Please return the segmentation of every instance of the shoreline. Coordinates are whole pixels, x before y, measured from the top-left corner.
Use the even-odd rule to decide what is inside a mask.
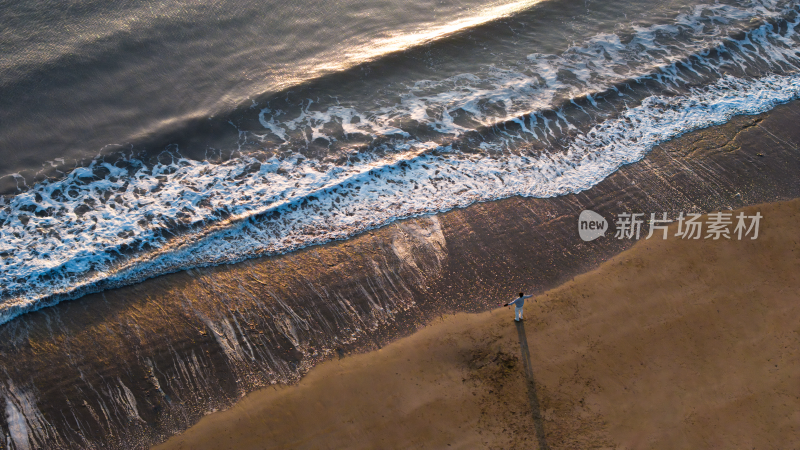
[[[576,228],[579,210],[590,209],[610,218],[620,212],[704,212],[800,197],[799,129],[794,126],[800,116],[800,102],[796,101],[759,116],[740,116],[725,125],[696,131],[657,147],[643,161],[626,166],[590,190],[570,196],[545,199],[515,197],[399,222],[354,237],[285,255],[170,274],[124,288],[105,291],[22,316],[0,327],[0,364],[8,374],[0,387],[0,395],[31,408],[16,410],[31,426],[17,431],[15,439],[45,448],[147,449],[192,426],[210,411],[229,409],[246,394],[266,386],[294,384],[312,368],[331,357],[376,350],[412,333],[446,313],[487,311],[510,291],[528,290],[540,294],[592,269],[632,245],[632,241],[611,239],[582,242]],[[0,427],[7,435],[12,425],[7,417],[0,417]]]
[[[800,440],[795,411],[800,391],[792,382],[800,373],[800,354],[789,344],[797,335],[792,320],[800,311],[800,242],[796,237],[800,199],[743,208],[748,215],[759,211],[764,216],[758,240],[682,240],[675,238],[676,224],[670,225],[670,239],[641,241],[592,270],[526,302],[526,321],[514,324],[510,307],[473,314],[460,313],[436,319],[420,330],[374,351],[326,361],[311,370],[297,385],[254,391],[228,410],[204,416],[198,424],[152,449],[253,448],[576,448],[689,448],[712,444],[717,448],[770,447]]]

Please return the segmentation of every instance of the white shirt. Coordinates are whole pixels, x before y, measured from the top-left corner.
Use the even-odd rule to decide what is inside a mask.
[[[509,305],[514,304],[516,308],[520,308],[524,307],[525,299],[532,297],[534,295],[529,295],[525,296],[519,297],[512,301],[508,303]]]

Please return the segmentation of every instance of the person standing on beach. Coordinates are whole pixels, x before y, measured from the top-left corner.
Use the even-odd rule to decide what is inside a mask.
[[[532,297],[534,295],[524,295],[524,293],[519,293],[519,297],[512,301],[508,303],[504,304],[504,306],[508,306],[514,303],[515,307],[515,321],[520,322],[518,321],[523,320],[523,308],[525,299]]]

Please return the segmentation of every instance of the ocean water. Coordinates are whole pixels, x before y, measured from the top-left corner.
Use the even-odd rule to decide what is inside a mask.
[[[136,2],[3,2],[0,18],[0,165],[0,322],[64,300],[188,268],[235,262],[339,239],[404,218],[516,195],[550,197],[588,190],[624,165],[640,160],[656,145],[695,129],[726,122],[736,115],[761,113],[800,96],[799,1],[552,1],[494,2],[260,2],[256,3]]]

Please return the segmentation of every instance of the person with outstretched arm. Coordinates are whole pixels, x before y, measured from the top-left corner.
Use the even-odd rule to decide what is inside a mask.
[[[515,307],[515,321],[520,322],[518,321],[523,320],[523,308],[525,299],[532,297],[534,295],[524,295],[524,293],[519,293],[519,297],[512,301],[508,303],[504,304],[504,306],[508,306],[514,303]]]

